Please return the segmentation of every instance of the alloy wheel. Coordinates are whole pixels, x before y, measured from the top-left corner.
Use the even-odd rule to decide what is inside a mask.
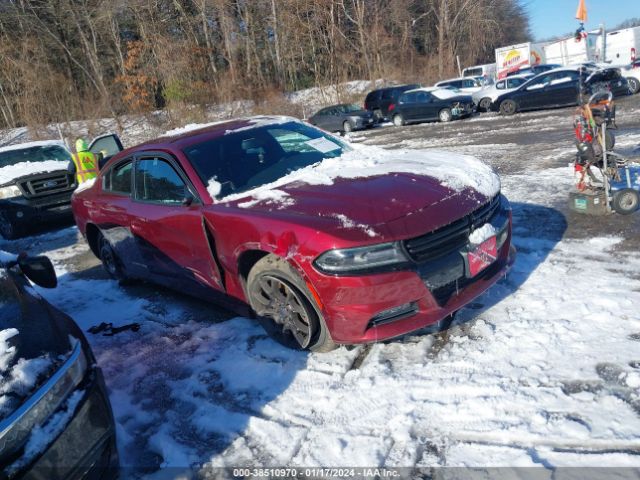
[[[311,341],[312,329],[312,323],[300,294],[286,282],[276,277],[269,275],[263,275],[257,279],[257,286],[254,297],[259,306],[256,310],[259,315],[271,318],[281,328],[284,333],[290,332],[301,347],[306,348]]]

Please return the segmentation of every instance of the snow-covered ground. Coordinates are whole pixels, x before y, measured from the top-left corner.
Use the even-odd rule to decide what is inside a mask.
[[[638,248],[639,217],[582,218],[565,208],[573,171],[566,166],[572,157],[570,110],[518,115],[508,121],[490,114],[448,125],[432,124],[403,128],[387,127],[353,134],[352,140],[385,148],[448,148],[485,159],[502,172],[502,191],[512,200],[514,215],[514,242],[520,253],[511,274],[461,312],[448,330],[428,329],[395,341],[319,354],[290,351],[271,341],[254,321],[234,316],[217,307],[150,285],[121,286],[107,279],[74,227],[1,244],[2,250],[42,252],[52,257],[61,280],[58,289],[39,291],[56,306],[70,314],[85,329],[105,321],[116,326],[139,322],[141,329],[111,336],[87,334],[105,376],[118,426],[118,443],[126,478],[172,478],[192,467],[206,474],[221,466],[465,466],[488,467],[513,466],[640,466],[640,254]],[[640,139],[639,98],[620,103],[618,144],[625,153],[633,155]]]

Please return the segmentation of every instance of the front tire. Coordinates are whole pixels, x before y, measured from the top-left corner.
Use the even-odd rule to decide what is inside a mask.
[[[438,115],[440,122],[449,122],[452,120],[453,116],[451,111],[449,108],[445,108],[440,111]]]
[[[478,105],[479,109],[483,111],[489,111],[492,101],[491,103],[491,98],[487,97],[481,99]]]
[[[124,271],[120,260],[111,245],[101,232],[98,237],[98,247],[99,257],[106,272],[110,277],[120,282],[124,282],[128,279]]]
[[[502,101],[500,105],[500,113],[504,115],[509,116],[515,114],[517,111],[518,107],[515,101],[508,99],[503,101]]]
[[[393,116],[393,124],[396,126],[401,127],[399,126],[404,126],[406,123],[403,116],[402,115],[398,113]]]
[[[628,77],[627,79],[629,87],[629,90],[631,94],[635,94],[639,92],[640,92],[640,80],[633,77]]]
[[[612,207],[617,214],[627,215],[636,211],[640,202],[640,195],[638,191],[630,188],[625,188],[614,193],[613,198]]]
[[[265,330],[273,339],[290,348],[301,349],[306,349],[317,352],[327,352],[338,347],[332,340],[321,314],[315,305],[307,287],[302,279],[292,266],[284,260],[274,255],[267,255],[257,262],[250,271],[247,281],[247,294],[250,305],[259,317]]]

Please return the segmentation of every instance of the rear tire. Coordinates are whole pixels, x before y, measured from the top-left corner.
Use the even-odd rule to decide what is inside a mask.
[[[515,114],[517,111],[518,107],[515,101],[509,99],[502,101],[500,104],[500,113],[507,116]]]
[[[247,279],[247,294],[250,305],[257,315],[265,331],[275,340],[285,346],[296,349],[306,349],[316,352],[329,352],[338,346],[333,342],[320,312],[314,302],[306,284],[292,266],[286,261],[274,255],[267,255],[258,261],[251,270]]]
[[[17,225],[9,220],[5,214],[0,214],[0,234],[4,239],[8,240],[12,240],[17,238],[23,235],[23,231],[21,227],[17,226]]]
[[[345,134],[350,133],[354,130],[354,129],[350,122],[349,121],[345,121],[343,124],[343,131]]]
[[[640,92],[640,80],[633,77],[627,77],[628,84],[629,86],[629,90],[631,94],[635,94],[639,92]]]
[[[404,119],[402,115],[398,113],[393,116],[393,124],[398,127],[403,126],[406,124]]]
[[[612,207],[617,214],[626,215],[633,213],[637,210],[640,203],[640,193],[636,190],[629,188],[625,188],[614,193],[613,198]]]
[[[98,247],[99,257],[106,272],[110,277],[120,282],[124,282],[129,279],[124,272],[121,262],[113,248],[103,234],[99,232],[98,237]]]
[[[373,112],[374,122],[377,123],[381,123],[384,119],[384,117],[380,109],[374,109]]]
[[[448,108],[444,108],[439,112],[438,117],[441,123],[442,122],[449,122],[452,120],[453,116],[451,110]]]
[[[482,99],[481,99],[478,105],[479,109],[483,111],[489,111],[492,102],[490,97],[486,97]]]

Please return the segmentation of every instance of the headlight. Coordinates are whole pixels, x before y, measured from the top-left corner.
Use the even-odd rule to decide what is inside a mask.
[[[0,187],[0,199],[7,199],[14,198],[22,196],[22,192],[21,191],[18,187],[14,185],[4,187]]]
[[[364,273],[372,273],[377,270],[383,270],[409,263],[409,261],[402,249],[400,243],[395,242],[370,246],[342,249],[331,250],[324,253],[317,258],[314,263],[317,268],[323,272],[335,274]]]

